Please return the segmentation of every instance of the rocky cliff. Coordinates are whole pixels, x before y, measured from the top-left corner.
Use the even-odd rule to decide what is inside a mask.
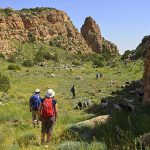
[[[26,41],[33,42],[49,42],[50,45],[60,47],[74,53],[90,53],[93,51],[97,53],[101,53],[105,52],[110,53],[118,53],[117,46],[110,42],[104,39],[101,34],[99,26],[96,23],[91,17],[86,17],[84,24],[81,29],[81,34],[75,27],[66,13],[62,11],[52,8],[42,8],[24,9],[17,11],[15,11],[9,8],[4,9],[0,9],[0,50],[3,54],[8,55],[16,51],[16,50],[13,46],[13,41],[22,42]]]
[[[143,76],[144,88],[144,97],[143,101],[145,102],[149,102],[150,104],[150,36],[146,36],[141,40],[143,41],[139,44],[138,48],[139,48],[144,51],[144,72]]]
[[[111,42],[106,40],[102,37],[101,32],[99,27],[93,19],[92,17],[87,17],[85,20],[85,21],[81,29],[82,36],[83,36],[88,45],[94,52],[99,53],[119,53],[119,52],[116,45],[112,43]]]
[[[23,9],[23,10],[18,11],[14,11],[8,8],[9,9],[0,9],[0,52],[1,52],[7,55],[8,54],[14,52],[15,50],[11,44],[13,40],[17,40],[18,42],[27,41],[33,42],[35,41],[50,42],[51,45],[59,46],[69,51],[76,52],[86,53],[91,52],[91,49],[90,49],[85,41],[82,36],[74,26],[71,21],[70,19],[65,12],[56,9],[48,8]]]

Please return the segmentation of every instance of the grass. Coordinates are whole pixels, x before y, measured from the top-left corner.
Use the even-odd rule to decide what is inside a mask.
[[[126,98],[130,97],[126,89],[122,89],[121,85],[127,81],[138,80],[142,78],[143,62],[140,60],[133,62],[129,62],[126,67],[122,62],[118,62],[118,64],[112,68],[108,66],[93,69],[92,62],[82,62],[81,66],[72,67],[71,62],[55,63],[54,65],[53,61],[48,62],[48,66],[44,68],[35,66],[31,67],[21,67],[21,70],[9,70],[7,69],[10,63],[0,59],[0,66],[1,64],[0,72],[4,75],[9,76],[11,87],[2,102],[7,104],[3,106],[0,106],[0,149],[30,149],[34,150],[43,149],[43,146],[39,145],[40,139],[40,129],[32,128],[31,115],[28,104],[29,98],[33,94],[34,89],[39,88],[41,91],[41,96],[44,97],[45,93],[48,88],[52,88],[56,93],[56,98],[58,102],[59,115],[54,130],[50,145],[51,149],[63,149],[67,150],[74,149],[85,149],[94,150],[110,148],[121,147],[128,147],[133,146],[132,142],[136,137],[145,132],[149,132],[149,121],[146,119],[149,118],[149,106],[145,107],[138,104],[136,114],[130,115],[122,113],[113,112],[114,121],[104,126],[98,126],[94,129],[90,129],[90,137],[83,135],[83,132],[70,132],[70,125],[74,126],[78,122],[91,118],[96,115],[101,113],[103,114],[107,113],[107,110],[102,111],[97,109],[87,110],[74,110],[74,106],[79,102],[89,98],[98,106],[102,99],[106,99],[110,96],[115,101],[122,99],[117,96],[112,97],[111,92],[117,90],[123,93]],[[117,141],[114,128],[117,124],[122,129],[123,136],[118,146]],[[70,66],[74,69],[72,71],[64,69],[58,70],[53,67],[62,65]],[[76,90],[76,99],[72,99],[70,88],[74,83]],[[96,80],[96,72],[101,72],[103,75],[102,79]],[[78,75],[83,76],[83,80],[76,80],[74,77]],[[111,84],[111,80],[115,80],[116,84]],[[101,95],[96,91],[100,89],[102,91]],[[124,121],[129,122],[126,128]],[[51,73],[55,74],[54,78],[51,77]],[[127,140],[130,136],[131,142]],[[0,96],[1,98],[3,94],[1,91]],[[22,53],[23,58],[25,57]]]

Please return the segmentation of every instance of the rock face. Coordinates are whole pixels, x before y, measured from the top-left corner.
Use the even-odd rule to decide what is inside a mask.
[[[10,41],[15,40],[19,42],[26,41],[34,42],[35,41],[50,42],[51,45],[59,46],[69,51],[74,52],[81,52],[86,53],[91,52],[91,49],[90,49],[85,41],[82,36],[74,26],[71,21],[70,19],[65,12],[56,9],[48,8],[37,8],[33,9],[25,9],[18,11],[14,11],[7,9],[0,10],[0,52],[5,53],[3,54],[11,53],[15,51],[10,45]]]
[[[146,36],[143,38],[141,43],[140,43],[136,49],[140,49],[144,51],[144,50],[148,50],[146,49],[150,47],[150,35],[149,35],[147,36]]]
[[[89,46],[94,52],[101,53],[102,51],[102,41],[103,39],[101,35],[100,29],[98,25],[96,23],[91,17],[87,17],[85,20],[85,21],[81,29],[81,31],[82,35]]]
[[[93,51],[97,53],[105,53],[103,52],[112,53],[119,53],[119,52],[116,45],[112,43],[111,42],[106,40],[102,37],[101,32],[99,27],[96,23],[91,17],[87,17],[85,20],[85,21],[81,29],[82,36],[83,36],[88,45],[92,50]]]
[[[102,52],[110,53],[114,53],[119,54],[119,51],[116,45],[113,43],[107,40],[106,41],[103,37],[102,48]]]
[[[140,45],[137,47],[139,47],[145,51],[144,53],[146,54],[144,60],[144,72],[143,76],[144,86],[144,98],[143,100],[145,103],[148,102],[150,103],[150,36],[145,36],[142,41]]]

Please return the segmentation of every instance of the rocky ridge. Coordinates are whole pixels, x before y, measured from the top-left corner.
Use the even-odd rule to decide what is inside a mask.
[[[24,42],[48,42],[52,46],[60,47],[74,53],[90,53],[93,51],[97,53],[102,53],[107,51],[109,53],[118,53],[117,46],[106,40],[102,36],[99,27],[96,23],[91,17],[87,17],[83,26],[80,34],[75,27],[66,13],[60,10],[53,8],[40,8],[24,9],[17,11],[15,11],[9,8],[4,9],[0,9],[0,52],[7,56],[15,52],[17,50],[12,46],[13,42],[11,41],[16,41],[21,43]]]
[[[49,41],[54,45],[59,46],[70,51],[77,52],[82,52],[86,53],[91,52],[91,50],[88,46],[83,38],[76,28],[75,28],[70,19],[65,12],[55,9],[46,8],[44,9],[40,8],[42,9],[32,9],[32,11],[26,9],[19,11],[10,11],[9,13],[5,14],[4,15],[5,9],[4,10],[0,12],[0,46],[1,44],[0,51],[6,54],[11,53],[15,50],[9,46],[8,46],[10,42],[8,41],[17,40],[18,42],[27,41],[33,42],[36,41],[49,42]]]

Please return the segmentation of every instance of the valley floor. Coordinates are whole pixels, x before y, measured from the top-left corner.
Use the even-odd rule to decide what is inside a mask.
[[[71,67],[73,69],[67,69],[66,64],[62,65],[57,65],[57,67],[61,67],[61,69],[56,68],[54,65],[50,64],[46,67],[39,67],[35,66],[30,68],[23,67],[19,70],[15,71],[6,69],[9,64],[0,60],[0,72],[4,75],[9,76],[11,87],[7,93],[0,93],[0,101],[5,105],[0,105],[0,149],[7,150],[25,149],[26,150],[39,150],[44,148],[40,144],[40,128],[33,128],[31,120],[31,115],[28,104],[30,96],[31,96],[36,88],[41,89],[41,96],[44,97],[46,90],[52,88],[56,93],[56,97],[58,104],[58,118],[54,128],[54,130],[50,144],[48,145],[48,149],[62,149],[66,150],[81,149],[97,150],[110,149],[120,149],[129,147],[129,150],[134,144],[133,139],[141,134],[150,130],[148,124],[150,121],[145,121],[150,113],[148,109],[143,110],[140,105],[140,102],[137,102],[135,107],[136,113],[127,114],[121,111],[111,110],[113,107],[103,109],[105,108],[100,107],[101,100],[109,99],[117,103],[123,100],[124,98],[129,99],[136,99],[136,96],[129,94],[129,89],[120,87],[127,82],[135,81],[142,78],[143,72],[143,64],[142,60],[137,60],[139,61],[129,62],[126,67],[123,62],[120,61],[117,65],[112,68],[108,66],[107,67],[93,68],[90,63],[85,63],[81,66]],[[94,129],[83,127],[77,127],[76,123],[101,115],[106,115],[110,113],[114,120],[106,125],[98,125]],[[81,110],[74,110],[75,107],[80,100],[82,102],[87,99],[90,99],[95,105],[92,107],[84,108]],[[117,146],[117,138],[114,129],[117,125],[124,135],[120,138],[121,140]],[[74,83],[76,90],[76,98],[72,99],[70,88]],[[103,74],[102,78],[96,79],[96,73],[99,72]],[[119,92],[115,95],[112,95],[112,92],[116,92],[116,89]],[[137,118],[137,113],[140,117],[135,120],[135,115]],[[51,77],[53,73],[55,76]],[[133,141],[126,140],[128,139],[133,140]],[[81,76],[78,79],[77,76]]]

